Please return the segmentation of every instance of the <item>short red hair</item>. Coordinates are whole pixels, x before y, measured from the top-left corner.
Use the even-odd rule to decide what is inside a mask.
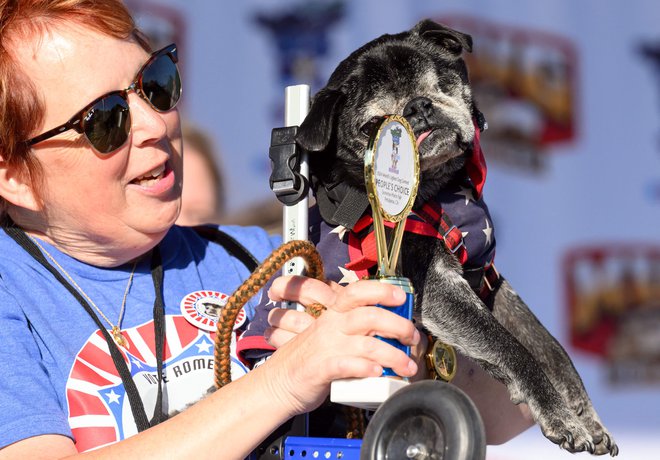
[[[12,52],[14,42],[43,34],[49,27],[63,23],[73,23],[99,32],[108,36],[124,39],[134,36],[137,41],[146,47],[143,37],[136,28],[133,18],[121,0],[0,0],[0,155],[5,163],[19,172],[33,184],[38,184],[41,176],[38,162],[30,155],[30,149],[25,141],[31,137],[35,126],[40,126],[44,115],[44,104],[37,89],[27,76],[23,73]],[[0,197],[0,216],[6,213],[6,201]]]

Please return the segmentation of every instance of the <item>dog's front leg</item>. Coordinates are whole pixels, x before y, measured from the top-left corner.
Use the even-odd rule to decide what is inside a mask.
[[[478,362],[484,370],[507,386],[512,401],[517,404],[523,402],[527,403],[534,418],[547,438],[571,452],[586,451],[593,452],[594,448],[592,437],[574,412],[551,383],[539,364],[522,344],[499,323],[471,289],[462,277],[453,257],[440,247],[430,253],[428,243],[422,251],[416,251],[408,244],[404,264],[404,273],[410,278],[416,290],[416,305],[423,325],[438,338],[454,346],[465,355]],[[420,271],[420,266],[427,268]]]
[[[615,453],[618,449],[612,437],[603,426],[584,387],[583,383],[570,358],[563,347],[559,343],[539,321],[529,308],[505,279],[495,295],[493,314],[498,321],[527,349],[542,366],[546,374],[556,388],[564,397],[569,405],[583,421],[594,439],[596,454]]]

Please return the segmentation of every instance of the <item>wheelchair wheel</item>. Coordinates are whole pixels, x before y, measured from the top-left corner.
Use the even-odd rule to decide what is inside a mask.
[[[484,460],[486,453],[485,430],[479,414],[473,402],[460,390],[454,386],[440,381],[427,380],[408,385],[395,393],[382,404],[371,419],[364,436],[360,452],[360,460]]]

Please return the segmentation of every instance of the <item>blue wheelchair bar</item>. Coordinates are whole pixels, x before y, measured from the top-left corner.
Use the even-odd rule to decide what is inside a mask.
[[[285,439],[284,446],[283,459],[299,459],[312,460],[316,459],[323,460],[329,459],[354,460],[359,460],[362,440],[335,438],[301,437],[290,436]]]

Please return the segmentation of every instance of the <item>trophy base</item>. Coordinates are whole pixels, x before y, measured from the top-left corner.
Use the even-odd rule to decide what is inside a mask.
[[[375,410],[396,391],[408,385],[409,382],[400,378],[382,377],[370,377],[359,379],[345,379],[333,381],[331,385],[330,398],[331,402],[369,410]]]

